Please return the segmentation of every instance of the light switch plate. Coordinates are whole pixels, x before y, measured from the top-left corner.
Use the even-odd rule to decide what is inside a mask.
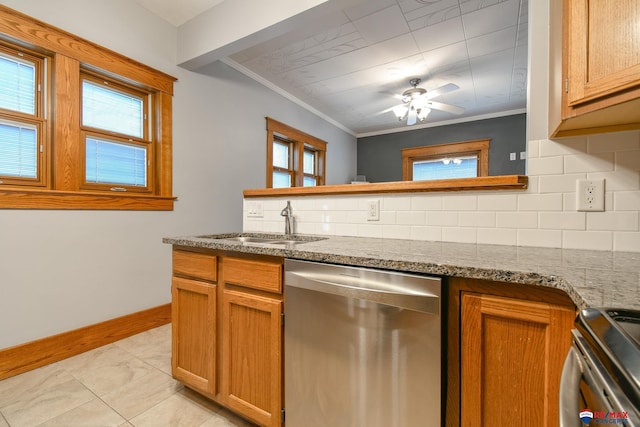
[[[247,217],[250,218],[262,218],[263,216],[263,205],[261,202],[257,202],[253,201],[255,202],[248,202],[247,205]]]

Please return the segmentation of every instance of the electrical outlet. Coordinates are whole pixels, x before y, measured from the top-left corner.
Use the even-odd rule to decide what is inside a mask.
[[[599,179],[597,180],[577,180],[576,195],[576,205],[577,211],[604,211],[605,203],[605,179]]]
[[[512,161],[516,160],[516,154],[517,153],[514,152],[510,153],[510,157],[509,160]]]
[[[263,206],[261,202],[248,202],[247,205],[247,217],[250,218],[262,218],[263,216]]]
[[[367,221],[379,221],[380,219],[379,209],[380,207],[380,200],[376,199],[377,200],[372,200],[368,201],[367,208]]]

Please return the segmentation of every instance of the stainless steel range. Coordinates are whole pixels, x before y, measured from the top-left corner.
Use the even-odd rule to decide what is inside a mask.
[[[576,327],[573,331],[573,344],[566,359],[562,375],[560,398],[560,427],[569,427],[605,425],[611,426],[640,427],[640,311],[589,308],[581,311],[576,321]]]

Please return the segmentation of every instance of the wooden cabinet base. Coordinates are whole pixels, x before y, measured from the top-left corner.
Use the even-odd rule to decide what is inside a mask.
[[[558,306],[547,303],[524,301],[519,299],[464,293],[462,298],[461,407],[462,426],[556,426],[558,421],[559,381],[564,360],[569,347],[568,334],[575,316],[573,309]]]
[[[185,248],[174,248],[173,255],[172,303],[173,310],[172,365],[173,377],[199,393],[253,422],[266,427],[280,427],[283,401],[282,384],[282,279],[283,259],[279,257],[257,256],[230,252]]]
[[[571,344],[570,332],[575,318],[575,307],[566,295],[559,290],[468,279],[449,279],[448,343],[447,348],[448,377],[446,425],[450,427],[512,426],[553,427],[558,425],[559,382],[564,359]]]

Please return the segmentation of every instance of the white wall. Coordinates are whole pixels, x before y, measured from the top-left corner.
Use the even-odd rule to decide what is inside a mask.
[[[355,172],[355,138],[330,125],[223,64],[212,65],[206,70],[212,76],[185,71],[175,65],[176,29],[128,0],[94,0],[87,2],[72,0],[3,0],[3,4],[92,41],[177,77],[174,99],[174,193],[178,198],[173,212],[0,210],[0,349],[170,302],[171,247],[161,242],[161,237],[241,230],[242,223],[242,189],[265,186],[265,116],[270,116],[329,141],[329,155],[333,166],[327,170],[331,182],[347,182]],[[237,92],[251,96],[249,103],[237,98]]]
[[[527,147],[529,187],[526,191],[498,192],[432,193],[327,197],[291,198],[299,233],[308,233],[492,244],[640,252],[640,131],[605,134],[552,141],[548,139],[549,100],[550,70],[560,71],[549,62],[549,1],[529,1],[529,74],[527,127],[528,139]],[[575,212],[575,193],[576,179],[606,179],[605,212]],[[245,199],[245,212],[249,202],[263,202],[264,218],[245,218],[243,227],[245,231],[283,232],[283,221],[279,214],[287,198],[272,199]],[[378,198],[381,202],[381,221],[366,221],[366,201]]]

